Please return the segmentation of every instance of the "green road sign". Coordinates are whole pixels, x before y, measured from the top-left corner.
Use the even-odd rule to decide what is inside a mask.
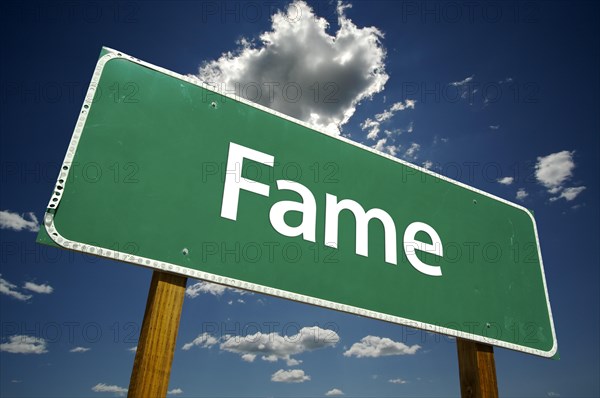
[[[318,131],[299,121],[234,96],[221,94],[193,77],[183,76],[109,49],[104,49],[97,65],[38,238],[40,242],[240,288],[548,357],[555,355],[557,347],[535,222],[525,208],[340,137]]]

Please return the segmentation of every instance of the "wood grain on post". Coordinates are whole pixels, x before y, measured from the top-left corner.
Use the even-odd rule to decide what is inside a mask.
[[[458,338],[457,339],[457,345],[461,394],[462,398],[498,398],[498,391],[493,346]]]
[[[172,361],[174,353],[187,279],[186,277],[166,273],[159,271],[154,271],[149,292],[143,321],[131,376],[128,394],[128,398],[153,398],[166,397]]]

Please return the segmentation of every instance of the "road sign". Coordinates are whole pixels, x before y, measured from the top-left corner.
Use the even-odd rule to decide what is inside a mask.
[[[104,49],[98,62],[49,205],[38,241],[160,270],[431,331],[548,357],[555,355],[557,347],[535,222],[531,213],[523,207],[341,137],[319,131],[302,122],[232,95],[220,93],[193,77],[180,75],[110,49]]]

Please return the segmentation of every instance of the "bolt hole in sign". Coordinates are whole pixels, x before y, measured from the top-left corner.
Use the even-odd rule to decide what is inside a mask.
[[[547,357],[555,356],[557,347],[535,221],[525,208],[340,137],[317,130],[300,121],[229,94],[222,94],[193,77],[183,76],[104,47],[97,64],[38,237],[39,242],[275,296]]]

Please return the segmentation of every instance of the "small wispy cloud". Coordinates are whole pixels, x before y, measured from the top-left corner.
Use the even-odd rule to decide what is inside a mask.
[[[393,145],[387,145],[388,138],[383,138],[379,140],[378,140],[376,144],[372,146],[371,147],[376,150],[389,154],[392,156],[396,156],[398,152],[399,148],[399,146]]]
[[[87,352],[91,350],[91,348],[83,347],[76,347],[70,350],[69,351],[69,352],[74,353],[82,353]]]
[[[516,199],[520,201],[522,201],[526,199],[529,195],[524,188],[521,188],[517,190],[516,195]]]
[[[407,381],[400,378],[395,378],[397,379],[392,379],[388,380],[389,383],[396,384],[406,384],[407,382]]]
[[[1,277],[2,276],[0,273],[0,293],[11,297],[21,301],[27,301],[33,297],[30,295],[24,294],[18,291],[18,287],[14,284],[13,284],[6,280]]]
[[[417,158],[417,154],[421,147],[420,144],[413,142],[405,152],[404,154],[405,158],[407,158],[411,160],[415,160]]]
[[[31,282],[26,282],[23,287],[25,289],[40,294],[51,294],[54,290],[52,286],[45,284],[38,284]]]
[[[183,393],[183,390],[180,388],[175,388],[173,389],[168,391],[167,394],[168,395],[178,395]]]
[[[45,339],[26,335],[16,335],[8,337],[8,342],[0,344],[0,352],[6,352],[16,354],[43,354],[48,352],[47,347],[47,343]]]
[[[580,186],[578,187],[574,187],[564,188],[558,197],[550,197],[550,201],[556,201],[563,198],[567,201],[571,201],[575,199],[578,195],[586,189],[586,187],[584,186]]]
[[[194,284],[187,287],[185,293],[188,298],[195,298],[202,294],[207,294],[215,296],[222,296],[226,292],[233,292],[242,295],[252,295],[252,293],[246,291],[228,287],[221,285],[203,281]]]
[[[458,87],[463,86],[469,83],[474,79],[475,75],[474,74],[470,76],[465,78],[462,80],[449,83],[451,86]]]
[[[500,129],[500,125],[491,125],[488,127],[492,130],[498,130]]]
[[[197,337],[192,341],[188,343],[186,343],[182,346],[182,350],[186,351],[190,350],[193,346],[198,346],[202,348],[209,348],[213,346],[219,342],[219,340],[208,333],[204,332]]]
[[[509,176],[505,177],[503,177],[497,180],[497,182],[503,185],[510,185],[514,182],[514,178]]]
[[[343,396],[344,394],[345,393],[341,390],[337,388],[333,388],[325,393],[325,396]]]
[[[110,385],[103,383],[99,383],[91,388],[92,392],[108,393],[113,393],[118,396],[124,396],[126,392],[127,394],[128,389],[115,385]]]
[[[390,120],[397,112],[415,108],[416,100],[407,99],[403,102],[401,101],[395,103],[389,108],[375,115],[374,119],[368,118],[360,124],[362,130],[367,132],[367,139],[376,140],[381,129],[381,125],[382,123]],[[398,129],[392,131],[387,129],[385,133],[389,136],[395,132],[400,133],[404,131],[412,133],[414,125],[411,121],[406,130]]]
[[[20,214],[12,212],[9,210],[0,211],[0,229],[8,229],[18,231],[22,231],[39,232],[39,222],[37,218],[33,212],[29,212],[24,214]]]

